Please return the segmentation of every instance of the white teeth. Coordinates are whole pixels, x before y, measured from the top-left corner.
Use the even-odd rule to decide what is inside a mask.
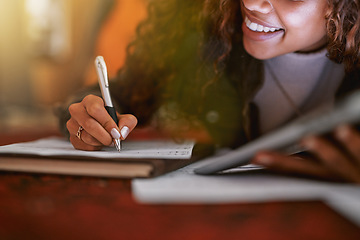
[[[249,27],[251,30],[256,31],[257,31],[258,24],[252,22]]]
[[[251,23],[251,22],[246,16],[245,21],[246,24],[248,28],[249,27]]]
[[[281,29],[282,28],[272,28],[266,27],[262,25],[252,22],[246,17],[245,18],[244,22],[245,20],[246,25],[250,30],[258,32],[266,32],[264,33],[270,32],[268,31],[274,32]]]

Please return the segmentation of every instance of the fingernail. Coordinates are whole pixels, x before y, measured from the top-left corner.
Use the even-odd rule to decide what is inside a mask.
[[[257,164],[259,165],[266,166],[271,165],[273,161],[268,156],[264,156],[262,155],[257,157],[256,157],[253,162],[253,164]]]
[[[121,131],[121,135],[123,138],[124,139],[127,137],[130,131],[128,127],[126,126],[125,126],[121,129],[120,133]]]
[[[114,139],[119,139],[121,137],[119,131],[115,128],[114,127],[111,131],[111,134]]]
[[[305,148],[310,149],[310,150],[316,148],[316,142],[314,138],[312,137],[305,137],[307,138],[303,139],[302,144]]]
[[[336,130],[336,135],[339,139],[343,139],[343,140],[347,138],[349,136],[350,132],[349,128],[346,126],[339,126]]]

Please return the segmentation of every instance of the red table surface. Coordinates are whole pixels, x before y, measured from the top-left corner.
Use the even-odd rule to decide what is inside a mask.
[[[0,172],[0,240],[27,239],[162,239],[284,239],[360,239],[360,228],[355,225],[320,201],[271,202],[263,203],[215,204],[151,205],[139,204],[132,197],[130,179],[107,179],[88,177],[76,177],[53,175],[44,175],[6,172]],[[28,136],[0,136],[1,144],[19,141],[23,141],[45,136],[44,134]]]

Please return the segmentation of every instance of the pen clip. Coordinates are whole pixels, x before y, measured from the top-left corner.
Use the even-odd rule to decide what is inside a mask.
[[[101,80],[106,88],[109,88],[109,84],[108,77],[107,68],[103,57],[101,56],[97,56],[95,60],[96,69],[97,69],[99,77],[102,76]]]

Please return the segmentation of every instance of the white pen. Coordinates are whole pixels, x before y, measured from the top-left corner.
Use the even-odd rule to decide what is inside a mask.
[[[115,108],[113,106],[110,94],[109,87],[109,83],[107,69],[104,59],[102,56],[97,56],[95,60],[95,67],[97,72],[100,89],[101,89],[102,97],[104,101],[106,110],[118,126],[118,119],[117,117]],[[121,149],[121,143],[120,139],[114,139],[114,142],[117,150],[120,151]]]

